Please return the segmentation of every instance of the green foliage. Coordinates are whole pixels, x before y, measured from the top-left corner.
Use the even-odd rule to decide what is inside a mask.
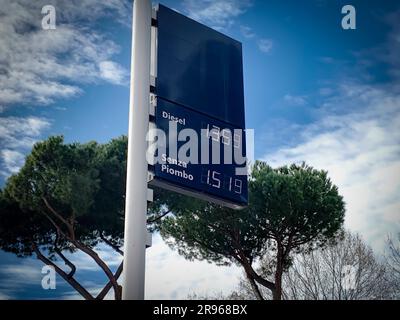
[[[49,226],[42,217],[29,210],[21,210],[17,203],[6,198],[3,192],[0,191],[0,248],[4,250],[15,254],[20,257],[28,256],[31,255],[32,251],[31,245],[33,240],[37,241],[41,245],[50,243],[52,240],[52,232],[49,232]]]
[[[175,216],[166,218],[162,223],[161,234],[171,246],[177,248],[180,254],[184,255],[188,259],[194,259],[205,260],[222,265],[226,265],[232,262],[231,257],[235,256],[237,252],[237,246],[244,247],[245,254],[250,258],[259,254],[263,247],[263,241],[254,232],[249,222],[248,211],[237,211],[206,203],[198,202],[196,209],[188,208],[174,209]]]
[[[249,185],[250,205],[248,209],[253,217],[259,222],[256,232],[263,236],[287,243],[291,240],[291,246],[298,248],[305,244],[311,245],[322,245],[338,231],[344,221],[345,207],[342,196],[338,194],[338,189],[327,176],[327,172],[314,169],[304,164],[287,166],[275,169],[262,162],[256,162],[252,172]]]
[[[57,220],[49,210],[54,209],[64,219],[68,221],[74,221],[76,235],[81,242],[92,247],[97,244],[99,235],[111,236],[116,243],[120,243],[122,237],[125,184],[127,139],[123,137],[113,140],[109,144],[100,145],[94,142],[83,144],[65,144],[62,137],[51,137],[47,140],[36,144],[19,173],[10,177],[1,196],[0,221],[0,241],[2,249],[14,252],[20,255],[28,255],[32,253],[32,241],[47,246],[50,252],[54,247],[55,229],[48,217]],[[59,240],[62,249],[70,248],[68,244]]]
[[[240,257],[239,253],[244,255],[250,264],[255,260],[262,257],[265,249],[276,249],[279,243],[287,254],[292,250],[300,251],[310,249],[316,246],[321,246],[339,230],[343,223],[345,210],[343,199],[338,193],[337,187],[332,184],[325,171],[319,171],[305,165],[293,165],[274,169],[262,162],[256,162],[253,168],[249,183],[249,205],[247,209],[240,211],[236,211],[197,201],[193,201],[192,206],[177,206],[172,204],[174,216],[165,219],[161,227],[161,233],[171,247],[175,248],[188,259],[202,259],[220,264],[227,264],[239,261]],[[289,254],[283,257],[289,262]],[[165,203],[169,205],[168,199]]]
[[[332,184],[325,171],[316,170],[304,164],[287,166],[275,169],[262,162],[255,162],[249,182],[249,207],[243,210],[236,211],[156,188],[154,203],[150,205],[148,216],[153,230],[159,230],[166,241],[188,259],[200,259],[223,265],[234,263],[242,265],[249,277],[276,292],[275,296],[279,299],[279,284],[283,270],[290,262],[290,252],[311,250],[318,246],[323,246],[343,225],[345,206],[336,186]],[[100,241],[104,241],[118,251],[123,242],[123,237],[126,173],[127,137],[122,137],[105,144],[99,144],[94,142],[65,144],[63,137],[52,137],[47,140],[36,144],[20,171],[8,179],[5,189],[0,192],[0,249],[15,253],[19,256],[30,256],[38,245],[47,251],[52,258],[64,250],[84,250],[97,259],[96,255],[90,252]],[[265,255],[266,250],[276,252],[276,285],[257,275],[251,264]]]

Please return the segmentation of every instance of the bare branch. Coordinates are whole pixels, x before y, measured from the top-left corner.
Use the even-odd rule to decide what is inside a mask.
[[[160,220],[172,212],[169,210],[159,216],[153,219],[149,219],[147,220],[147,224],[150,224],[156,222]]]
[[[247,275],[247,278],[251,286],[254,293],[258,300],[264,300],[263,296],[257,284],[254,279],[249,275]]]
[[[112,286],[114,289],[115,295],[115,299],[120,301],[121,297],[119,286],[112,272],[107,265],[99,256],[95,251],[88,247],[82,244],[78,241],[77,240],[69,239],[76,247],[91,257],[96,263],[104,272],[109,279],[109,280],[112,284]]]
[[[96,300],[103,300],[106,295],[107,295],[109,291],[112,287],[112,284],[110,280],[107,284],[98,295],[96,298]],[[118,280],[123,270],[123,263],[122,261],[116,272],[114,275],[115,279]],[[120,287],[119,287],[121,292],[122,288]],[[122,294],[122,293],[123,292],[119,293]]]
[[[57,254],[71,270],[69,274],[68,275],[69,278],[72,278],[76,272],[76,266],[68,259],[65,256],[57,247],[55,250],[55,251]]]
[[[62,215],[57,212],[50,204],[44,196],[42,199],[48,209],[54,215],[62,222],[66,225],[70,233],[71,238],[75,239],[75,234],[74,232],[73,221],[72,224],[62,217]]]
[[[115,299],[120,301],[121,297],[119,286],[115,279],[113,274],[109,268],[106,264],[98,255],[95,251],[76,240],[74,231],[73,226],[57,213],[51,206],[44,197],[43,200],[50,211],[56,216],[65,224],[66,224],[70,232],[70,236],[66,235],[54,221],[54,220],[47,216],[47,217],[61,234],[73,244],[80,250],[90,256],[103,271],[106,275],[111,283],[115,293]]]
[[[104,243],[105,243],[113,249],[118,253],[123,256],[124,254],[122,250],[116,245],[114,244],[109,240],[102,234],[100,234],[100,237]]]
[[[34,243],[32,247],[36,254],[38,259],[42,261],[44,264],[52,266],[59,275],[77,291],[83,297],[87,300],[94,300],[94,297],[78,282],[72,277],[71,277],[60,268],[52,261],[43,255],[38,246]]]

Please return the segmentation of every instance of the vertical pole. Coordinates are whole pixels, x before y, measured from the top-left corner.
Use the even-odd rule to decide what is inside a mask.
[[[125,218],[124,253],[124,262],[123,266],[124,278],[122,293],[123,300],[144,300],[146,234],[147,192],[147,174],[148,170],[146,159],[147,145],[146,138],[149,122],[150,88],[151,29],[151,0],[134,0],[133,9],[132,42],[131,77],[130,94],[129,121],[128,146]]]

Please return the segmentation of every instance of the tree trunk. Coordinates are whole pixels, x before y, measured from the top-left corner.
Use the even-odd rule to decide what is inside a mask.
[[[264,300],[264,299],[260,290],[258,286],[253,277],[250,276],[252,275],[246,274],[249,282],[255,295],[258,300]]]
[[[277,254],[277,262],[275,274],[275,290],[272,291],[273,295],[273,300],[282,300],[282,281],[283,271],[284,257],[282,244],[278,243]]]
[[[240,253],[240,257],[236,257],[237,261],[241,264],[244,269],[246,274],[250,275],[250,277],[258,283],[272,291],[276,290],[275,289],[275,284],[271,282],[257,274],[257,273],[253,268],[252,266],[246,258],[242,253]]]

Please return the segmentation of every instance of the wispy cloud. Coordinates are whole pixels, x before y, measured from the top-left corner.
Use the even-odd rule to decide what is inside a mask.
[[[5,258],[7,262],[3,261],[0,270],[0,300],[5,299],[15,299],[29,287],[41,288],[41,284],[42,276],[41,272],[43,264],[37,260],[29,259],[21,259],[16,263],[11,262],[4,256],[9,254],[1,253],[3,258]]]
[[[0,118],[0,147],[5,147],[14,149],[19,148],[30,148],[35,142],[35,138],[41,135],[42,132],[50,127],[51,123],[48,119],[30,116],[31,117],[8,117]]]
[[[398,81],[400,78],[400,62],[398,56],[399,51],[400,53],[400,26],[399,22],[400,18],[400,10],[389,15],[387,19],[387,23],[392,27],[392,30],[387,41],[391,44],[390,50],[383,50],[386,52],[382,53],[384,59],[391,67],[390,72],[392,76],[394,76]]]
[[[225,31],[231,27],[235,22],[236,18],[244,14],[253,4],[253,0],[245,0],[241,1],[237,0],[183,0],[183,13],[188,15],[192,18],[213,28],[221,31]],[[272,39],[259,37],[253,29],[246,25],[240,25],[239,27],[241,35],[246,39],[255,41],[259,50],[264,53],[270,53],[274,44]]]
[[[33,267],[31,264],[27,263],[22,263],[18,265],[3,265],[1,269],[1,273],[5,275],[10,279],[21,279],[21,275],[23,275],[24,281],[25,282],[36,283],[40,283],[42,276],[40,267]]]
[[[319,94],[322,96],[328,96],[332,94],[334,93],[332,92],[334,92],[332,88],[327,87],[323,87],[319,89]]]
[[[366,237],[375,248],[381,249],[387,233],[398,231],[400,227],[400,133],[398,129],[400,125],[400,94],[393,92],[390,87],[372,87],[368,85],[345,83],[340,86],[337,93],[331,98],[327,98],[323,108],[319,111],[320,115],[318,121],[310,125],[294,127],[292,134],[298,137],[297,142],[288,147],[281,148],[274,152],[267,154],[263,157],[267,162],[274,166],[304,161],[317,168],[327,170],[334,183],[338,185],[347,207],[346,224],[351,230],[358,231]]]
[[[295,106],[303,106],[307,104],[307,101],[305,96],[296,96],[288,94],[284,96],[284,100],[287,104]]]
[[[242,26],[244,25],[240,26],[240,30],[242,35],[247,39],[252,39],[256,37],[256,35],[254,31],[252,30],[253,29],[247,26]]]
[[[242,273],[242,269],[236,266],[226,267],[220,267],[204,261],[190,261],[186,260],[176,252],[171,250],[161,239],[159,235],[155,235],[153,246],[147,250],[146,273],[146,299],[186,299],[188,295],[194,292],[199,295],[209,295],[213,293],[221,291],[226,294],[230,292],[235,288]],[[168,277],[164,276],[168,273]]]
[[[209,26],[218,30],[225,30],[233,25],[236,18],[245,13],[252,5],[252,0],[241,0],[243,1],[235,0],[183,0],[183,10],[185,14],[187,14],[192,18]]]
[[[124,69],[118,64],[112,61],[103,61],[99,63],[100,74],[101,78],[114,84],[118,84],[120,85],[124,83],[124,80],[126,80],[127,74],[126,70]]]
[[[333,58],[328,56],[323,56],[325,57],[319,57],[318,60],[323,63],[328,64],[332,64],[336,62],[337,61]]]
[[[272,50],[273,46],[273,41],[270,39],[261,39],[257,41],[257,44],[260,51],[264,53],[268,53]]]
[[[14,150],[10,150],[6,149],[2,150],[0,154],[2,159],[3,159],[4,165],[7,171],[13,174],[13,173],[17,173],[20,168],[23,164],[24,159],[24,155],[20,152]]]
[[[87,24],[94,20],[112,13],[129,21],[128,9],[128,2],[123,0],[101,1],[87,0],[79,1],[75,0],[71,1],[61,0],[56,3],[58,22],[56,30],[41,30],[41,8],[48,2],[42,1],[14,0],[16,1],[1,1],[0,10],[0,72],[0,104],[3,108],[17,103],[42,104],[49,104],[60,98],[67,98],[75,96],[82,91],[76,83],[94,82],[102,80],[116,84],[122,84],[122,79],[128,75],[120,65],[112,61],[113,56],[119,51],[118,46],[103,35],[90,29]]]
[[[14,298],[10,295],[0,292],[0,300],[10,300]]]
[[[258,48],[262,53],[270,53],[273,48],[274,44],[274,42],[272,39],[260,37],[256,33],[251,27],[243,25],[240,26],[240,31],[243,37],[248,40],[253,40],[255,41]]]
[[[83,253],[78,251],[77,253],[65,253],[68,259],[69,259],[75,264],[76,264],[80,271],[100,271],[99,267],[92,258],[87,255]],[[104,244],[100,244],[96,246],[95,250],[102,260],[107,262],[107,264],[110,268],[115,269],[119,266],[122,260],[122,256],[117,253],[112,249]]]
[[[388,66],[387,71],[388,75],[395,79],[396,79],[396,86],[399,91],[400,89],[400,59],[398,58],[400,54],[400,9],[384,17],[384,20],[390,29],[384,44],[376,47],[365,50],[359,54],[358,58],[363,64],[365,73],[371,71],[370,67],[374,67],[378,63],[383,63]]]
[[[3,168],[0,172],[0,174],[6,177],[13,173],[17,172],[19,168],[23,165],[24,155],[33,145],[46,129],[50,129],[51,123],[48,119],[30,116],[31,117],[8,117],[0,118],[0,158],[3,163]]]

